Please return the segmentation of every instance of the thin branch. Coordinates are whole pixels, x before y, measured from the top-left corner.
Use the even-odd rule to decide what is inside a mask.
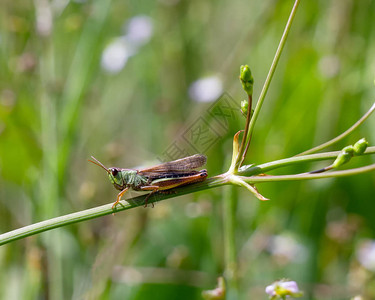
[[[309,174],[314,174],[326,172],[332,170],[334,168],[333,164],[330,165],[320,169],[308,172],[306,173]]]
[[[255,123],[259,115],[262,106],[269,87],[274,74],[283,49],[285,44],[293,21],[299,4],[300,0],[295,0],[293,7],[286,26],[279,44],[274,58],[268,74],[266,80],[264,84],[258,100],[253,114],[250,121],[249,128],[248,136],[251,137],[254,129]],[[250,142],[250,138],[247,138],[247,145],[246,147],[248,150]],[[241,159],[241,157],[238,158]]]
[[[317,152],[326,148],[336,143],[344,138],[350,134],[362,124],[372,113],[375,109],[375,102],[370,109],[352,126],[347,130],[340,135],[334,138],[327,142],[315,147],[298,154],[295,156],[300,156]]]
[[[283,175],[275,176],[271,175],[267,176],[253,176],[249,177],[239,176],[239,178],[246,182],[253,184],[255,183],[287,181],[300,180],[318,179],[331,178],[342,177],[347,176],[356,175],[369,172],[375,170],[375,164],[372,165],[340,171],[336,171],[328,173],[323,173],[311,174],[307,173],[291,175]],[[237,175],[232,175],[235,176]]]
[[[104,205],[78,212],[46,220],[11,231],[0,235],[0,245],[3,245],[13,241],[33,235],[53,229],[64,226],[84,221],[130,209],[144,205],[144,200],[148,194],[126,200],[122,200],[116,207],[116,211],[112,209],[113,200],[110,204]],[[222,176],[215,176],[204,181],[204,182],[181,187],[175,190],[176,193],[170,194],[164,194],[160,193],[153,196],[148,200],[149,204],[171,198],[218,186],[226,185],[227,179]]]
[[[334,159],[338,156],[341,151],[334,151],[332,152],[326,152],[317,154],[313,154],[301,156],[296,156],[284,159],[274,161],[241,169],[239,171],[236,175],[245,176],[250,176],[254,175],[268,172],[272,170],[291,165],[299,163],[302,163],[325,160]],[[375,146],[367,148],[363,155],[375,154]]]
[[[247,112],[246,121],[244,132],[239,150],[239,151],[236,163],[236,170],[241,165],[246,155],[246,154],[248,147],[248,143],[245,151],[245,147],[247,139],[249,128],[250,121],[251,117],[252,107],[252,95],[248,95],[248,108]],[[251,139],[251,136],[248,138]]]
[[[108,204],[86,210],[47,220],[17,229],[0,235],[0,246],[13,241],[56,228],[92,219],[102,216],[144,205],[144,201],[147,195],[143,195],[129,199],[121,201],[114,212],[112,209],[112,202]],[[249,176],[263,173],[267,171],[296,163],[332,159],[338,155],[341,151],[334,151],[336,152],[322,153],[289,158],[272,162],[241,170],[238,174],[248,176],[238,176],[242,180],[251,184],[255,183],[275,181],[296,180],[314,179],[345,176],[358,174],[374,170],[375,165],[354,169],[321,174],[297,175],[269,176]],[[237,176],[230,173],[224,173],[210,178],[200,183],[189,185],[172,190],[176,194],[156,194],[149,199],[149,203],[158,202],[167,199],[207,189],[221,186],[229,184],[231,176]],[[375,154],[375,146],[367,148],[365,154]]]
[[[226,186],[224,190],[223,197],[223,225],[224,229],[223,234],[224,239],[225,255],[225,276],[227,283],[228,293],[232,294],[237,296],[239,292],[238,272],[237,251],[235,238],[236,236],[236,216],[238,197],[235,196],[234,186]]]

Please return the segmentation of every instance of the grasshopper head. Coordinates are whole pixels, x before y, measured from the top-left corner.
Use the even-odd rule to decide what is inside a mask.
[[[109,170],[108,175],[109,179],[111,182],[111,183],[115,185],[115,187],[119,186],[120,188],[123,184],[122,173],[120,168],[117,168],[113,167],[108,169]]]

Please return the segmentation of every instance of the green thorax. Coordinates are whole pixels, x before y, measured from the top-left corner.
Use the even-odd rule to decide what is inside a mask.
[[[112,183],[116,188],[120,190],[125,188],[126,187],[130,187],[134,189],[136,189],[142,186],[147,184],[148,181],[146,177],[138,174],[136,170],[126,169],[114,168],[110,168],[109,178]]]

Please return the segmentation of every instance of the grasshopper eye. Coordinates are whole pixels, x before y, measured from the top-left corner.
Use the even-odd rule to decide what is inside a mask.
[[[111,174],[115,177],[118,173],[118,170],[114,168],[109,169],[111,170]]]

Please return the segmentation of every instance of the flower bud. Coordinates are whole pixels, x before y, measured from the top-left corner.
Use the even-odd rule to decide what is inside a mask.
[[[336,168],[348,162],[352,157],[353,156],[352,153],[344,151],[345,147],[339,154],[333,164],[333,168]]]
[[[218,280],[218,284],[216,288],[212,290],[206,290],[202,292],[202,297],[207,300],[224,300],[226,296],[226,291],[225,282],[223,277],[219,277]]]
[[[251,71],[248,65],[241,65],[240,70],[240,77],[241,81],[251,81],[253,80],[252,76]]]
[[[246,92],[248,95],[252,95],[253,91],[253,85],[254,81],[252,76],[251,71],[248,65],[241,65],[240,70],[240,78],[243,88]]]
[[[365,151],[369,144],[366,140],[367,139],[363,138],[361,139],[355,143],[353,147],[354,151],[354,155],[362,155]]]
[[[352,145],[350,145],[345,147],[344,147],[341,152],[344,152],[349,154],[352,155],[354,154],[354,149]]]
[[[247,116],[248,108],[248,102],[247,100],[243,100],[242,102],[241,100],[241,111],[244,116]]]

